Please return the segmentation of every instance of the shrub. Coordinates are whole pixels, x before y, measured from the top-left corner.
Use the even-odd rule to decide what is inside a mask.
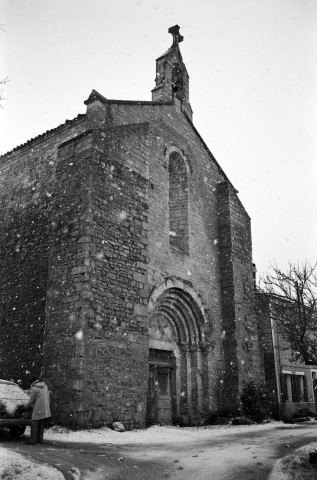
[[[266,418],[267,418],[271,415],[274,404],[274,401],[270,392],[263,385],[254,383],[253,381],[244,384],[242,393],[240,398],[242,409],[243,414],[249,418],[257,422],[262,422]]]
[[[307,407],[302,407],[304,408],[300,408],[294,415],[293,413],[293,417],[297,416],[298,417],[312,417],[316,415]]]
[[[228,417],[220,415],[216,412],[209,414],[206,420],[206,424],[209,425],[222,425],[229,424],[229,420]]]
[[[172,419],[172,423],[174,426],[183,427],[185,426],[184,418],[181,416],[177,416]]]
[[[229,424],[232,418],[240,415],[240,413],[237,409],[233,410],[231,410],[228,408],[224,408],[218,410],[214,412],[210,412],[206,420],[206,424],[209,425],[224,425]]]

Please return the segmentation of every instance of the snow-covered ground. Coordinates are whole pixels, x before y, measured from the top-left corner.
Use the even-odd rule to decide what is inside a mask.
[[[317,478],[317,472],[315,468],[309,463],[308,458],[309,453],[317,452],[317,443],[314,442],[298,449],[293,453],[284,457],[276,463],[270,475],[268,480],[312,480]]]
[[[181,443],[187,443],[194,444],[195,441],[200,442],[205,437],[209,437],[211,429],[213,437],[219,435],[229,435],[233,432],[240,433],[264,430],[275,424],[284,425],[282,422],[272,422],[271,424],[234,426],[230,425],[199,427],[186,427],[178,428],[174,426],[156,426],[143,430],[137,430],[127,431],[123,433],[117,432],[109,428],[105,427],[98,429],[75,431],[71,431],[65,428],[56,426],[45,431],[45,439],[52,440],[57,440],[69,442],[87,442],[96,444],[101,443],[105,443],[121,445],[128,444],[152,444],[161,443],[165,440],[169,443],[179,443],[181,433]]]
[[[179,443],[181,433],[181,439],[182,443],[194,444],[195,442],[199,442],[205,437],[209,436],[211,428],[214,435],[223,435],[232,433],[233,428],[236,432],[243,432],[268,428],[267,425],[241,426],[217,426],[181,428],[162,426],[154,426],[148,429],[128,431],[121,433],[106,427],[99,429],[72,431],[63,427],[55,426],[45,431],[44,439],[52,441],[62,441],[66,442],[99,444],[103,444],[107,443],[115,445],[134,444],[154,444],[166,441],[170,443]],[[1,461],[0,470],[0,480],[60,480],[64,479],[63,475],[56,469],[46,466],[41,466],[33,463],[19,454],[4,448],[0,447],[0,457]],[[27,427],[26,436],[30,434],[29,427]]]
[[[0,479],[3,480],[64,480],[64,476],[57,469],[47,466],[35,464],[19,454],[2,447],[0,447]]]
[[[229,425],[219,426],[197,427],[184,428],[156,426],[143,430],[135,430],[122,433],[116,432],[106,427],[99,429],[72,431],[62,427],[55,426],[45,431],[45,440],[54,441],[61,441],[71,443],[110,444],[114,445],[137,444],[158,444],[163,443],[176,444],[180,442],[180,437],[182,444],[193,444],[202,442],[205,438],[210,437],[211,429],[213,437],[229,435],[233,433],[252,433],[252,431],[270,430],[276,426],[280,429],[284,428],[289,429],[293,427],[289,425],[285,425],[281,422],[275,422],[270,424],[243,426],[233,426]],[[65,477],[55,469],[47,466],[41,466],[31,462],[15,452],[0,447],[0,480],[61,480]],[[272,480],[280,480],[290,478],[283,476],[285,472],[285,461],[276,472],[277,477],[272,477]],[[306,451],[316,449],[317,443],[311,447],[308,445]],[[27,428],[26,434],[28,437],[29,433]],[[296,476],[291,478],[295,480]]]

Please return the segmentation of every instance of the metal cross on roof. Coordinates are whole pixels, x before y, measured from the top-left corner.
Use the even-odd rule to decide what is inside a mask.
[[[179,31],[180,27],[177,25],[176,25],[169,28],[168,33],[171,33],[173,36],[173,44],[172,46],[176,45],[181,42],[183,41],[184,37],[180,35]]]

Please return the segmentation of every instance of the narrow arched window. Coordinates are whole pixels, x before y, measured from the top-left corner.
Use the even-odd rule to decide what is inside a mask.
[[[189,254],[189,236],[188,213],[188,179],[187,168],[184,160],[180,154],[174,151],[170,154],[169,161],[169,223],[170,245],[173,248],[187,255]]]

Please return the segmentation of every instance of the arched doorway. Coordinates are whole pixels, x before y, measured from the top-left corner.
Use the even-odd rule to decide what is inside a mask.
[[[169,280],[153,291],[149,303],[150,316],[149,371],[147,412],[147,419],[149,423],[170,423],[177,418],[188,424],[201,414],[203,407],[203,396],[208,387],[207,365],[204,338],[204,315],[201,303],[190,287],[180,281]]]

